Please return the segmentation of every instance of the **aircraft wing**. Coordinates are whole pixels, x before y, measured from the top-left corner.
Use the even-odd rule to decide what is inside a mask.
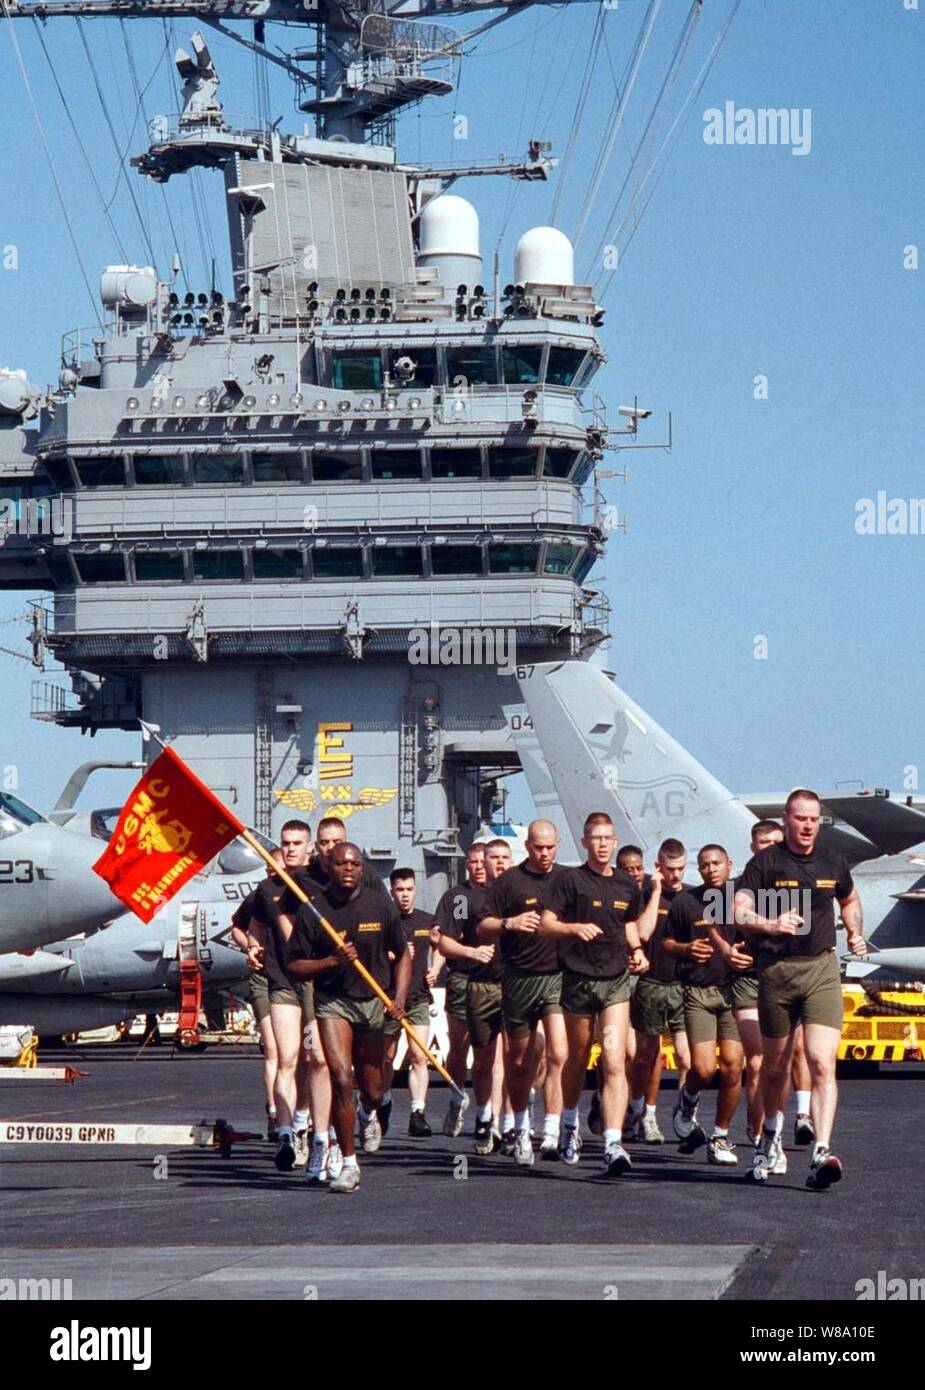
[[[634,843],[650,853],[668,835],[679,838],[692,849],[712,839],[724,844],[737,865],[743,865],[750,856],[749,841],[753,817],[746,807],[601,671],[582,661],[538,664],[519,684],[548,773],[576,844],[580,839],[585,816],[596,809],[610,813],[621,843]]]
[[[824,827],[823,843],[846,854],[853,862],[883,854],[894,855],[925,841],[925,814],[915,806],[867,791],[848,792],[838,790],[831,792],[821,792],[823,811],[852,828],[863,840],[839,832],[837,827]],[[779,818],[783,813],[787,793],[744,793],[741,799],[756,816]],[[857,853],[866,845],[871,846],[871,853]],[[832,838],[840,833],[843,838],[840,844]]]

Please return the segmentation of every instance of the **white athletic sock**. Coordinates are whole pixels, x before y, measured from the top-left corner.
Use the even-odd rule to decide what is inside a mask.
[[[267,1115],[271,1118],[276,1118],[277,1112],[275,1106],[270,1106],[268,1105],[265,1107]]]
[[[371,1113],[367,1112],[361,1102],[358,1106],[358,1116],[361,1124],[364,1126],[369,1123],[370,1119],[372,1118]]]
[[[477,1119],[481,1122],[486,1122],[491,1120],[492,1116],[492,1107],[490,1101],[486,1103],[477,1105],[476,1112]]]
[[[810,1101],[811,1091],[795,1091],[797,1110],[798,1114],[805,1115],[809,1114],[810,1110]]]
[[[765,1118],[763,1125],[764,1131],[770,1134],[774,1134],[778,1133],[779,1123],[778,1115],[771,1119]]]
[[[278,1129],[278,1136],[280,1141],[286,1137],[287,1137],[291,1140],[293,1136],[293,1130],[291,1125],[281,1125]]]
[[[519,1112],[515,1112],[514,1117],[514,1127],[518,1132],[529,1129],[529,1112],[525,1110]]]
[[[544,1137],[550,1137],[558,1139],[560,1128],[560,1116],[555,1114],[547,1114],[544,1119]]]
[[[295,1110],[293,1118],[293,1129],[297,1131],[307,1129],[308,1123],[309,1111],[307,1110]]]
[[[392,1096],[391,1089],[384,1092],[380,1106],[388,1104],[392,1100]]]
[[[328,1145],[328,1141],[327,1137],[316,1132],[313,1136],[312,1141],[313,1147],[319,1147],[326,1148]]]
[[[578,1107],[572,1108],[563,1108],[562,1117],[562,1123],[564,1128],[577,1128],[579,1120],[578,1113]]]
[[[829,1148],[828,1144],[817,1142],[813,1145],[812,1157],[812,1161],[815,1161],[820,1155],[828,1152]]]
[[[642,1097],[638,1099],[632,1097],[629,1103],[629,1111],[632,1116],[637,1117],[641,1116],[645,1108],[645,1099]]]
[[[718,1138],[724,1138],[728,1137],[728,1129],[719,1127],[715,1125],[711,1137],[715,1139]]]
[[[357,1168],[358,1164],[356,1156],[352,1155],[353,1156],[344,1156],[343,1161],[343,1165],[344,1169]]]
[[[645,1106],[645,1113],[646,1115],[654,1118],[656,1114],[656,1106],[647,1104]]]
[[[783,1111],[778,1111],[777,1116],[777,1122],[776,1126],[778,1133],[783,1130],[785,1122],[785,1116]]]
[[[603,1138],[605,1150],[613,1145],[619,1145],[621,1142],[621,1131],[618,1129],[605,1129],[603,1133]]]
[[[515,1128],[515,1118],[513,1112],[509,1111],[505,1111],[502,1116],[502,1120],[501,1127],[502,1133],[507,1133]]]
[[[418,1112],[423,1113],[425,1109],[425,1104],[423,1101],[413,1100],[410,1107],[412,1113]]]
[[[328,1130],[328,1140],[329,1144],[337,1144],[337,1138],[336,1131],[333,1126],[330,1126]]]

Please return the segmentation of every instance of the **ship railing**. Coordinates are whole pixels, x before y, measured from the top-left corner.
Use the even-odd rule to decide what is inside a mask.
[[[517,385],[468,385],[452,386],[435,396],[434,417],[439,424],[491,423],[562,422],[569,412],[576,412],[577,394],[573,387],[543,388],[527,383]],[[585,414],[577,407],[577,413]]]
[[[78,702],[66,688],[49,681],[35,679],[31,684],[31,700],[30,717],[40,719],[52,719],[66,712],[75,710],[79,708]]]
[[[101,334],[99,323],[90,327],[76,327],[61,335],[60,366],[75,369],[83,361],[99,356],[102,344],[105,340]]]
[[[230,114],[223,111],[212,113],[204,113],[200,116],[185,116],[182,112],[157,115],[148,122],[148,135],[152,145],[166,144],[177,140],[209,134],[217,135],[226,134],[242,135],[269,143],[272,129],[270,125],[259,117],[247,114]]]

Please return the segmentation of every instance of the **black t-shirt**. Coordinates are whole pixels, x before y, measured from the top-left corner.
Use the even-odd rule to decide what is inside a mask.
[[[446,890],[442,896],[433,915],[433,922],[441,933],[467,946],[484,945],[477,937],[475,929],[479,920],[485,915],[488,891],[484,885],[476,884],[456,885]],[[459,958],[446,958],[447,973],[457,973],[478,979],[495,978],[480,973],[492,967],[484,967],[471,960]]]
[[[396,965],[406,949],[406,939],[398,911],[393,902],[381,891],[361,886],[354,896],[344,901],[334,897],[331,892],[315,891],[312,897],[313,905],[345,939],[356,947],[359,959],[380,986],[388,993],[391,988],[393,965],[388,956],[390,950],[394,955]],[[293,936],[287,959],[319,959],[332,955],[335,948],[331,939],[306,905],[302,903],[295,917]],[[367,1000],[376,996],[351,963],[313,976],[316,997]]]
[[[665,936],[683,943],[698,939],[710,940],[709,927],[714,926],[725,940],[731,944],[736,935],[731,909],[732,897],[724,893],[724,887],[712,888],[703,885],[682,891],[674,899],[669,908]],[[732,974],[721,952],[714,947],[712,956],[705,962],[699,962],[692,958],[675,958],[678,975],[685,984],[700,987],[726,985]]]
[[[332,881],[331,877],[324,868],[320,856],[315,856],[310,862],[306,869],[300,871],[312,888],[326,890],[330,885]],[[361,883],[362,887],[378,890],[386,894],[386,887],[379,875],[364,862]]]
[[[258,890],[254,889],[239,904],[232,915],[231,920],[232,926],[246,932],[250,922],[254,903]]]
[[[555,864],[548,874],[533,872],[525,862],[509,869],[491,884],[485,916],[500,918],[511,918],[530,911],[542,912],[544,908],[561,917],[562,890],[569,871]],[[558,944],[556,937],[506,930],[500,934],[500,954],[504,965],[522,973],[541,974],[559,973]]]
[[[624,974],[628,965],[625,924],[638,918],[642,905],[642,895],[634,881],[618,868],[609,876],[600,874],[586,866],[565,870],[560,918],[564,922],[592,923],[603,928],[603,935],[588,943],[572,937],[560,939],[559,952],[564,968],[574,973],[598,979],[614,978]]]
[[[679,893],[688,890],[692,885],[683,884],[676,894],[663,886],[661,891],[656,924],[652,936],[644,946],[650,965],[650,969],[643,978],[653,979],[666,983],[674,983],[678,977],[676,959],[665,952],[661,944],[666,931],[670,906]],[[644,906],[648,902],[651,892],[651,883],[644,897]]]
[[[414,946],[411,981],[407,1001],[408,1006],[425,1000],[429,1002],[431,997],[429,988],[425,980],[429,957],[429,942],[432,919],[430,914],[418,909],[413,909],[409,914],[399,914],[406,941]]]
[[[272,989],[292,988],[292,984],[285,970],[286,947],[282,939],[279,918],[284,914],[294,920],[299,904],[299,899],[279,878],[272,876],[263,881],[255,891],[251,912],[252,919],[265,928],[264,971]],[[308,877],[308,868],[286,870],[296,883],[310,896],[317,890]]]
[[[756,911],[762,916],[772,920],[789,910],[796,910],[805,920],[794,936],[758,936],[758,968],[781,956],[819,956],[836,945],[836,900],[847,899],[854,887],[847,859],[843,855],[816,850],[808,855],[797,854],[782,843],[770,847],[754,856],[745,867],[738,887],[755,895]]]

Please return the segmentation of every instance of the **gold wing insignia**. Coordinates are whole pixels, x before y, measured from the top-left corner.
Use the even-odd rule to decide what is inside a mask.
[[[367,787],[360,790],[357,794],[355,808],[360,810],[387,805],[397,796],[397,788],[388,789]]]
[[[279,802],[294,809],[305,812],[312,812],[316,807],[316,797],[314,792],[307,788],[294,788],[296,789],[284,790],[274,789],[274,794]]]

